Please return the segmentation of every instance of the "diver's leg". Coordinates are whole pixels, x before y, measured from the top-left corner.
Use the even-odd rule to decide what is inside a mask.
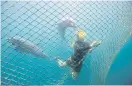
[[[77,79],[80,72],[82,68],[82,61],[77,67],[73,68],[72,75],[72,77],[75,81]]]
[[[66,67],[67,66],[67,62],[65,61],[63,61],[59,58],[57,58],[57,61],[60,67]]]
[[[76,80],[79,74],[79,72],[73,71],[72,73],[72,77],[75,81]]]

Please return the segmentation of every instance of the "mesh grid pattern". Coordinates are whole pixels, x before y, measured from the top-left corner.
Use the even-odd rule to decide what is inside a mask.
[[[62,1],[64,2],[56,1],[57,2],[47,1],[48,2],[40,1],[37,2],[33,1],[2,1],[1,4],[2,13],[1,11],[2,21],[1,19],[2,27],[2,56],[1,60],[2,68],[2,85],[33,85],[38,84],[36,85],[49,84],[65,84],[70,83],[71,78],[70,74],[69,69],[63,69],[59,68],[56,62],[48,62],[46,59],[36,58],[34,56],[27,54],[18,52],[13,48],[11,44],[7,42],[7,38],[9,38],[18,35],[27,39],[38,45],[40,47],[46,52],[49,57],[53,58],[60,55],[63,59],[67,59],[68,57],[72,55],[72,51],[70,47],[65,45],[69,45],[73,40],[75,36],[75,32],[72,28],[68,28],[65,35],[66,39],[66,44],[61,41],[56,28],[58,23],[60,23],[62,18],[68,16],[76,20],[76,24],[78,28],[84,29],[88,34],[87,39],[90,43],[95,40],[103,40],[102,44],[98,47],[85,59],[83,68],[79,78],[80,78],[78,82],[72,84],[104,84],[106,76],[113,61],[122,46],[130,35],[132,26],[132,18],[131,20],[132,12],[132,2],[98,2],[76,1]],[[80,80],[84,77],[84,81]],[[84,73],[88,73],[85,76]]]

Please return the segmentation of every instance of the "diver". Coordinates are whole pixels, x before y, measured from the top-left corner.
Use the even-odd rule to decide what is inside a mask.
[[[80,71],[81,71],[83,62],[85,58],[89,51],[90,53],[92,51],[92,47],[94,47],[100,45],[101,41],[95,41],[90,44],[86,41],[85,42],[86,36],[86,34],[84,30],[78,30],[77,35],[76,33],[77,39],[74,43],[73,43],[71,47],[75,48],[74,49],[74,53],[73,56],[69,57],[68,60],[64,61],[59,58],[61,57],[57,57],[56,59],[60,67],[64,67],[69,66],[72,68],[72,77],[75,81],[76,80],[78,76]]]

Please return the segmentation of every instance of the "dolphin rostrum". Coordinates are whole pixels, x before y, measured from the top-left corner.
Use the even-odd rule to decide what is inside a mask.
[[[12,45],[14,45],[16,50],[20,50],[18,51],[29,53],[37,57],[42,57],[43,58],[47,57],[39,47],[33,43],[28,40],[23,38],[19,36],[13,36],[15,37],[8,38],[8,40],[11,44],[12,42]]]

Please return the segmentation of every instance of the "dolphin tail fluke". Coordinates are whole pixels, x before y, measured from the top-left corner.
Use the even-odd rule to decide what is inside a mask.
[[[52,57],[48,60],[51,61],[58,61],[56,60],[61,58],[60,57]]]
[[[44,54],[40,56],[43,58],[47,58],[48,56]]]

